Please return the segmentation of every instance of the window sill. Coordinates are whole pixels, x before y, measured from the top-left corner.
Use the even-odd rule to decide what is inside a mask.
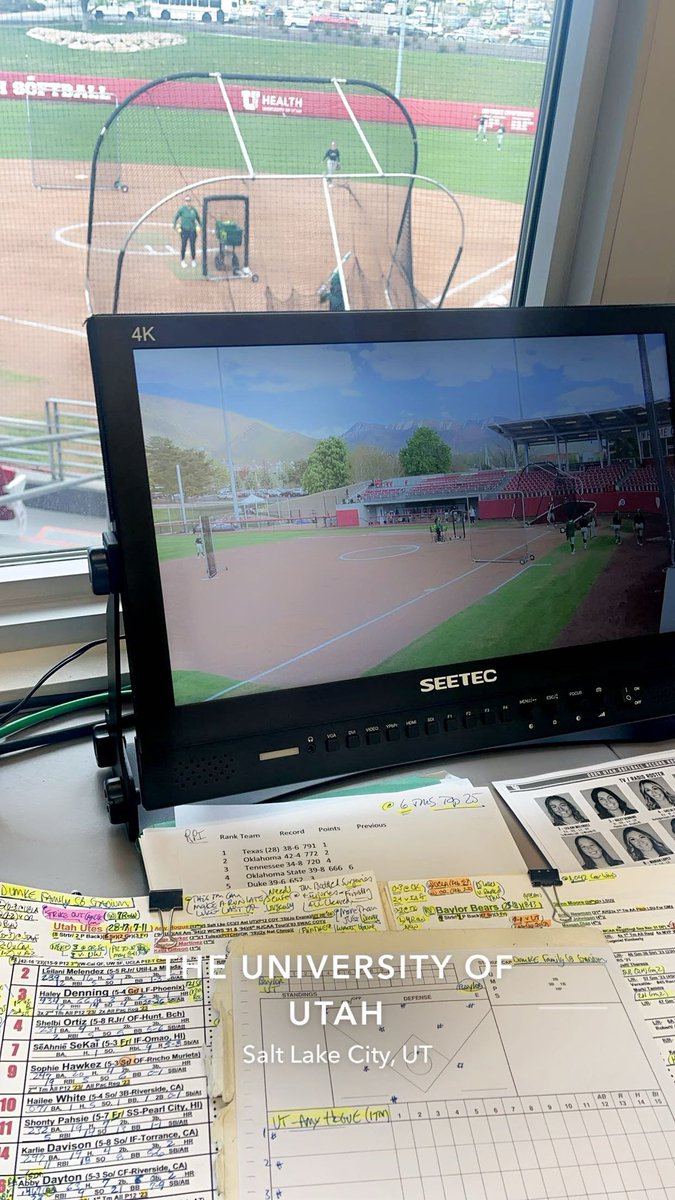
[[[69,560],[46,560],[37,569],[35,563],[15,564],[0,567],[0,654],[71,644],[76,645],[105,635],[105,598],[93,596],[89,584],[87,560],[83,557]]]

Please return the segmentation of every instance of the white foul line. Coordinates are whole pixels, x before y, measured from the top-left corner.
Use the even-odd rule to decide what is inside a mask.
[[[255,172],[236,118],[228,95],[223,83],[221,75],[216,72],[216,78],[227,109],[230,120],[248,171],[250,176],[254,178]]]
[[[372,617],[358,625],[334,636],[319,644],[249,678],[241,681],[208,697],[207,701],[214,700],[250,683],[254,683],[275,672],[299,661],[373,625],[401,611],[427,597],[429,593],[426,591],[384,612]],[[472,568],[436,587],[433,591],[438,592],[453,585],[487,566],[495,564],[498,560],[491,561]],[[537,536],[536,540],[550,531],[548,529]],[[520,570],[517,575],[523,574]]]
[[[331,236],[334,250],[336,257],[337,268],[345,311],[350,311],[350,305],[347,291],[342,259],[330,196],[330,191],[328,181],[324,177],[322,181]]]
[[[512,264],[516,261],[516,256],[513,255],[508,258],[493,266],[471,277],[463,282],[448,290],[445,298],[454,295]],[[436,305],[441,297],[440,295],[430,302]]]
[[[64,334],[86,338],[86,332],[83,330],[79,330],[28,320],[20,319],[10,316],[0,315],[0,321],[28,327],[40,329],[46,331]]]
[[[342,89],[338,80],[334,78],[333,83],[353,125],[367,152],[379,176],[384,174],[383,170],[365,134],[352,109]]]

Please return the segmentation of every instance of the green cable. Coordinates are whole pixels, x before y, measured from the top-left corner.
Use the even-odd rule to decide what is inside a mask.
[[[0,736],[4,738],[9,735],[26,729],[38,724],[52,720],[83,708],[92,707],[109,701],[109,696],[107,692],[82,697],[46,708],[19,718],[4,725],[0,726]],[[120,694],[125,697],[131,696],[131,688],[124,688]]]

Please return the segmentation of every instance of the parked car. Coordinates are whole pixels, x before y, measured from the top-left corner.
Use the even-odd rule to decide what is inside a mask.
[[[510,42],[516,44],[533,46],[548,47],[550,42],[550,34],[549,30],[542,29],[538,30],[525,31],[517,35],[511,37]]]
[[[494,32],[489,30],[480,31],[480,30],[462,28],[445,34],[445,37],[459,44],[465,44],[469,43],[480,44],[491,43],[498,40]]]
[[[284,17],[283,24],[285,28],[308,28],[312,21],[312,14],[299,11],[287,11]]]
[[[103,2],[98,4],[93,8],[92,13],[93,17],[98,21],[106,20],[120,22],[133,20],[138,16],[138,11],[135,3],[130,0],[125,1],[123,0],[103,0]]]
[[[358,19],[338,12],[333,13],[320,13],[312,16],[309,23],[310,27],[347,28],[359,28],[361,23]]]

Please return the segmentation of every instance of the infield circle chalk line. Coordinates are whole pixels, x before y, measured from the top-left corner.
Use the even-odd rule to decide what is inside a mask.
[[[27,327],[36,328],[41,330],[85,338],[87,337],[85,330],[72,329],[65,327],[52,325],[25,319],[21,319],[10,316],[0,315],[0,320],[5,322]]]
[[[87,251],[86,239],[82,242],[70,239],[67,235],[77,231],[87,229],[87,222],[61,227],[54,231],[53,235],[56,241],[67,247]],[[167,243],[165,248],[148,249],[144,246],[137,249],[129,248],[126,253],[158,257],[164,256],[171,257],[178,254],[177,250],[169,248]],[[133,224],[133,221],[107,221],[93,223],[95,227],[115,227],[129,230]],[[155,222],[147,221],[142,228],[156,228],[172,230],[173,228],[170,222]],[[111,247],[92,247],[95,253],[111,254],[117,256],[120,251]]]
[[[53,232],[54,240],[67,247],[85,251],[88,249],[86,241],[77,241],[65,236],[76,231],[87,229],[87,223],[83,222],[59,228]],[[147,244],[142,245],[138,248],[129,247],[125,253],[151,257],[165,257],[170,258],[178,256],[178,250],[167,242],[163,247],[153,247]],[[170,222],[148,221],[143,223],[139,231],[139,239],[143,230],[147,228],[170,230],[175,233]],[[128,231],[134,222],[112,221],[93,222],[94,227],[122,228]],[[120,249],[106,247],[92,246],[93,253],[119,255]],[[217,247],[207,247],[207,254],[213,255],[218,252]]]
[[[358,561],[363,562],[380,561],[388,558],[412,554],[420,550],[420,544],[405,545],[397,547],[384,546],[380,547],[370,546],[360,549],[345,552],[337,557],[342,561]]]
[[[429,594],[426,590],[404,602],[328,639],[321,643],[251,677],[241,681],[208,697],[206,702],[217,699],[241,687],[262,679],[287,666],[291,665],[355,634],[415,604],[420,600],[428,598]],[[497,560],[473,567],[459,575],[436,587],[435,591],[440,591],[452,586],[488,566],[496,564]],[[547,530],[530,540],[533,542],[546,535]],[[519,570],[518,575],[523,573]]]

